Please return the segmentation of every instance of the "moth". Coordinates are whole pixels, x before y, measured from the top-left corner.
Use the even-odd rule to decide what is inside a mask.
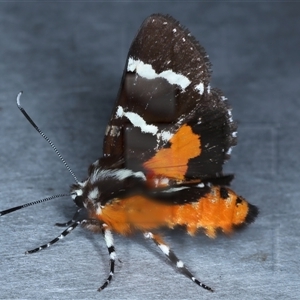
[[[110,265],[109,275],[99,290],[103,290],[113,279],[116,256],[113,238],[113,232],[125,236],[138,232],[144,233],[145,238],[152,240],[178,270],[198,285],[209,291],[214,291],[194,276],[164,241],[157,231],[162,227],[173,228],[180,226],[185,227],[188,234],[193,235],[201,229],[209,238],[214,238],[218,229],[228,234],[236,227],[254,222],[259,210],[228,187],[234,176],[223,174],[222,168],[224,163],[230,156],[233,147],[236,143],[237,127],[232,118],[231,109],[228,105],[227,100],[220,90],[210,87],[211,65],[204,49],[186,29],[170,16],[155,14],[148,17],[143,23],[130,47],[116,103],[106,130],[103,147],[103,156],[90,165],[87,178],[82,181],[78,180],[50,140],[37,126],[20,105],[20,94],[16,100],[21,111],[38,132],[48,141],[74,177],[76,183],[71,186],[70,194],[77,208],[73,219],[63,224],[56,225],[68,227],[59,236],[48,243],[26,253],[33,253],[48,247],[64,237],[79,225],[92,231],[102,233],[109,253]],[[16,207],[1,211],[0,216],[31,205],[53,199],[64,195],[54,196]],[[87,217],[82,217],[81,211],[86,211]]]

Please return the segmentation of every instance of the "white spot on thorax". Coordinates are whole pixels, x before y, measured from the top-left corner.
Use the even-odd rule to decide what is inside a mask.
[[[178,31],[174,28],[173,31],[175,33]]]
[[[153,68],[151,64],[146,64],[140,60],[136,60],[129,56],[127,70],[129,72],[135,72],[140,76],[147,79],[163,78],[167,80],[170,84],[175,85],[173,84],[180,86],[183,91],[185,90],[185,89],[191,82],[187,77],[181,74],[175,72],[171,70],[166,70],[158,74]]]
[[[118,179],[119,180],[124,180],[124,179],[132,176],[135,177],[140,178],[145,181],[147,179],[146,178],[143,172],[139,171],[140,172],[133,172],[132,170],[126,169],[110,169],[106,170],[100,169],[96,169],[98,170],[94,170],[89,179],[92,184],[98,181],[99,180],[109,178],[109,177]]]
[[[98,204],[96,208],[96,213],[97,215],[101,215],[102,213],[102,209],[100,204]]]
[[[99,189],[96,187],[88,193],[88,198],[92,200],[96,200],[99,196]]]
[[[78,196],[82,196],[83,192],[83,189],[86,185],[88,181],[87,179],[86,181],[77,183],[80,185],[80,188],[72,191],[71,196],[72,199],[74,199]]]

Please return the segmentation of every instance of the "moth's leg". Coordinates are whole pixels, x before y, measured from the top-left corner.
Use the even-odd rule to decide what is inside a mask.
[[[84,221],[77,221],[71,225],[65,230],[57,237],[52,240],[46,244],[40,246],[36,248],[25,252],[25,254],[31,254],[39,251],[49,247],[57,242],[62,239],[72,231],[79,225]]]
[[[97,220],[93,219],[89,219],[91,220],[85,220],[83,224],[82,225],[87,228],[95,232],[97,232],[101,231],[103,235],[108,251],[110,259],[110,271],[109,275],[104,283],[97,291],[101,291],[106,288],[111,281],[114,275],[114,271],[116,255],[114,244],[113,236],[111,231],[108,229],[107,225],[102,223]]]
[[[159,235],[156,235],[150,232],[145,232],[147,233],[144,233],[145,238],[153,240],[154,242],[160,249],[176,267],[181,273],[185,275],[198,285],[205,289],[210,291],[213,292],[213,289],[203,283],[194,277],[192,273],[187,269],[183,262],[179,259],[177,257],[175,254]]]
[[[66,223],[55,223],[55,225],[61,227],[65,227],[69,226],[73,223],[76,222],[77,219],[82,208],[79,208],[75,213],[72,219],[72,220],[67,221]]]

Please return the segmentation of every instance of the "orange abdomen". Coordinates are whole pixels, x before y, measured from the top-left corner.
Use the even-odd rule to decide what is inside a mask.
[[[213,186],[210,192],[196,202],[179,205],[171,205],[149,199],[142,196],[135,196],[118,200],[114,200],[111,204],[107,204],[102,208],[102,212],[96,217],[107,224],[114,231],[124,235],[128,234],[135,230],[148,231],[162,227],[167,227],[172,228],[178,225],[186,226],[188,233],[194,235],[198,228],[203,228],[209,237],[215,237],[218,228],[227,234],[231,232],[233,225],[240,225],[245,223],[249,210],[249,203],[230,189],[217,186]],[[221,194],[220,189],[225,189],[226,198]]]

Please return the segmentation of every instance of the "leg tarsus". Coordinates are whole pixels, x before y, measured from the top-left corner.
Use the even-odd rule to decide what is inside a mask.
[[[116,255],[113,238],[112,233],[109,229],[108,229],[106,224],[103,224],[102,228],[102,232],[108,251],[110,259],[110,271],[109,275],[104,283],[98,290],[99,291],[101,291],[107,287],[110,282],[111,282],[114,275],[114,269],[115,265]]]
[[[26,251],[25,254],[32,254],[44,249],[45,249],[49,247],[57,242],[62,239],[77,227],[83,221],[78,221],[74,223],[65,230],[58,236],[49,242],[34,249]]]
[[[177,258],[175,254],[159,235],[154,235],[154,234],[150,232],[145,232],[147,233],[144,233],[145,238],[150,239],[152,239],[154,242],[160,249],[176,267],[179,271],[201,287],[209,291],[213,292],[214,290],[197,279],[193,276],[193,275],[187,268],[181,260]]]
[[[81,208],[79,208],[75,213],[72,219],[73,220],[70,220],[64,223],[55,223],[55,226],[62,227],[67,227],[71,225],[72,223],[76,222],[77,219],[81,210]]]
[[[101,287],[98,288],[98,291],[101,291],[107,287],[110,282],[111,282],[114,275],[114,269],[115,265],[116,255],[114,244],[113,236],[111,231],[106,224],[104,224],[99,221],[95,219],[91,219],[89,220],[85,220],[83,224],[82,223],[83,226],[92,230],[95,232],[97,232],[101,231],[103,235],[108,251],[110,259],[110,271],[108,276],[104,283],[103,283]]]

